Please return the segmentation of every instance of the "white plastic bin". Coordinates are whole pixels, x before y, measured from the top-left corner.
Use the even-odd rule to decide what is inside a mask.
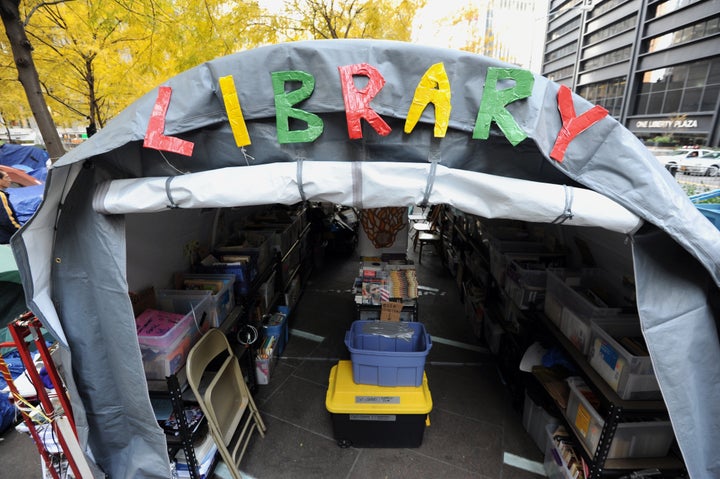
[[[657,420],[651,418],[630,422],[626,420],[618,424],[608,453],[607,459],[626,458],[655,457],[663,457],[667,455],[674,438],[673,430],[670,422],[666,420]],[[585,394],[592,394],[586,384],[579,377],[571,377],[567,379],[570,389],[566,414],[567,418],[579,436],[593,453],[597,447],[604,424],[604,420],[591,404]]]
[[[536,444],[541,451],[545,451],[547,440],[547,430],[548,426],[557,426],[559,423],[559,419],[551,415],[540,406],[535,403],[526,391],[524,399],[523,418],[523,425],[525,429],[533,439]]]
[[[212,293],[210,303],[213,315],[211,322],[211,327],[219,327],[224,321],[235,306],[235,298],[234,289],[235,275],[229,274],[182,274],[179,279],[179,283],[183,290],[192,291],[198,293],[209,289]],[[218,288],[215,283],[220,283],[223,285]]]
[[[545,427],[546,441],[544,463],[544,467],[547,477],[551,479],[574,479],[568,468],[568,465],[564,458],[562,453],[558,449],[554,434],[557,429],[557,425],[549,425]],[[569,436],[564,436],[563,439],[571,440]]]
[[[158,292],[158,303],[164,311],[182,314],[182,318],[176,321],[165,315],[160,311],[147,310],[135,319],[138,330],[138,337],[146,378],[154,380],[162,379],[177,372],[185,363],[189,351],[200,335],[208,329],[210,312],[210,292],[189,302],[184,300],[165,302],[161,301],[162,295]],[[154,330],[147,326],[147,322],[166,322],[171,321],[176,323],[170,327],[163,326]]]
[[[567,338],[584,354],[588,353],[591,328],[591,319],[621,314],[623,308],[632,306],[625,300],[621,284],[613,279],[609,273],[597,268],[587,268],[582,270],[558,269],[547,269],[547,287],[544,307],[545,313],[560,329]]]
[[[633,354],[621,344],[621,341],[628,340],[635,342],[634,338],[643,339],[638,316],[628,316],[620,318],[593,322],[591,329],[591,338],[588,356],[590,364],[617,393],[622,399],[635,400],[661,398],[659,386],[655,375],[650,357],[637,351]]]

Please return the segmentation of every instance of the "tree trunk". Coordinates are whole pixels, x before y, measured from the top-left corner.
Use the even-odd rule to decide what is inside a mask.
[[[24,88],[31,110],[39,129],[49,156],[53,162],[66,153],[61,141],[59,134],[49,111],[41,89],[39,78],[32,56],[32,47],[28,39],[19,14],[19,0],[0,0],[0,16],[3,22],[7,36],[11,46],[18,74],[18,78]]]

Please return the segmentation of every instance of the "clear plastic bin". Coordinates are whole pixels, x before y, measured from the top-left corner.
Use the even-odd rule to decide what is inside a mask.
[[[624,298],[622,287],[612,279],[609,273],[597,268],[589,268],[580,270],[558,269],[547,269],[547,287],[544,306],[545,313],[560,329],[563,333],[584,355],[588,353],[591,328],[591,319],[620,314],[623,308],[631,307]]]
[[[235,276],[230,274],[183,274],[178,279],[179,285],[183,289],[188,291],[199,292],[206,290],[211,290],[211,308],[213,312],[213,316],[211,322],[211,327],[219,327],[231,312],[235,305],[235,299],[234,288]],[[217,287],[215,282],[219,282],[221,286]]]
[[[546,439],[544,463],[543,464],[547,477],[551,479],[573,479],[573,477],[569,470],[568,465],[563,456],[563,455],[556,446],[556,442],[553,436],[557,428],[557,425],[548,425],[545,429]],[[571,440],[569,436],[566,436],[567,440]]]
[[[655,457],[663,457],[667,455],[674,438],[674,433],[670,422],[666,420],[650,419],[618,423],[608,454],[607,459],[626,458]],[[604,424],[604,420],[592,405],[583,392],[590,391],[580,377],[571,377],[567,379],[570,389],[566,414],[568,420],[593,454],[597,447]]]
[[[202,333],[208,329],[210,314],[210,291],[201,297],[196,295],[194,299],[166,299],[159,290],[157,294],[157,302],[165,311],[179,313],[184,315],[181,319],[162,334],[145,334],[141,332],[138,336],[145,374],[147,379],[164,379],[168,376],[177,372],[185,363],[189,350]],[[136,324],[140,321],[144,321],[146,313],[142,313],[136,320]],[[156,321],[161,320],[150,317],[149,321]],[[155,317],[160,319],[163,315],[159,314]],[[152,315],[152,310],[148,313]],[[163,330],[158,328],[158,332]]]
[[[542,407],[536,404],[526,391],[524,399],[523,416],[523,426],[532,438],[541,451],[545,450],[547,439],[547,426],[556,426],[560,423],[558,418],[551,415]]]
[[[619,342],[624,338],[641,338],[642,334],[638,316],[627,316],[627,317],[594,322],[591,327],[592,331],[588,356],[590,364],[617,393],[623,399],[630,400],[653,399],[660,399],[661,395],[650,357],[634,349],[635,354],[631,353]],[[631,339],[628,345],[632,348],[635,341]]]

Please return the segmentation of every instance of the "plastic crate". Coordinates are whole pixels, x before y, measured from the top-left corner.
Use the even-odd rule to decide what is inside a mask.
[[[178,277],[178,282],[182,289],[190,291],[194,291],[211,290],[211,306],[214,316],[211,320],[211,325],[218,328],[224,321],[235,306],[235,296],[234,291],[235,275],[214,274],[184,274]]]
[[[250,258],[250,262],[257,274],[264,272],[271,264],[274,259],[271,243],[266,235],[259,232],[251,231],[243,231],[240,235],[242,238],[242,243],[238,244],[230,244],[222,246],[216,248],[213,254],[222,261],[224,257],[241,256],[246,256]],[[250,279],[254,279],[254,275]]]
[[[340,446],[406,448],[421,447],[425,429],[429,423],[429,414],[432,408],[432,399],[425,375],[420,387],[389,387],[357,384],[353,379],[352,365],[350,361],[340,361],[331,369],[326,397],[326,408],[331,414],[334,435]]]
[[[166,300],[159,291],[157,297],[157,303],[168,311],[149,310],[136,317],[136,325],[139,332],[138,336],[145,374],[147,379],[163,379],[179,370],[184,364],[190,349],[202,333],[209,328],[210,306],[210,291],[202,297],[196,296],[191,300],[179,299]],[[147,326],[147,322],[158,322],[163,321],[169,327],[151,328]],[[180,314],[174,317],[178,320],[173,326],[167,324],[168,318],[167,312]]]
[[[590,342],[591,322],[593,318],[612,316],[620,314],[624,307],[630,307],[623,299],[622,288],[614,284],[608,272],[595,268],[589,268],[580,270],[556,269],[547,269],[547,287],[544,307],[545,313],[560,329],[563,333],[583,354],[587,354]]]
[[[545,428],[546,439],[544,463],[543,463],[546,474],[549,479],[574,479],[563,456],[556,446],[556,442],[554,436],[557,426],[553,425],[549,425]],[[563,436],[562,440],[570,440],[569,436]]]
[[[611,443],[607,457],[608,459],[650,457],[663,457],[667,455],[674,438],[673,430],[670,421],[648,419],[629,422],[622,422],[618,424]],[[566,410],[566,415],[570,423],[593,454],[597,447],[604,424],[604,420],[586,397],[593,394],[579,377],[571,377],[567,379],[570,389],[570,393]]]
[[[516,260],[512,259],[507,266],[505,285],[505,291],[507,295],[517,307],[524,310],[533,308],[544,304],[547,280],[546,265],[538,261]]]
[[[277,340],[275,351],[277,355],[281,355],[283,352],[289,338],[289,334],[286,314],[279,312],[263,317],[263,323],[262,327],[265,336],[275,336]]]
[[[483,330],[483,336],[486,344],[492,353],[497,356],[500,352],[500,346],[505,332],[503,328],[495,319],[492,314],[487,314],[487,311],[484,315]]]
[[[526,241],[490,241],[488,245],[490,268],[490,272],[500,287],[504,287],[507,268],[509,263],[513,260],[534,260],[540,252],[546,254],[550,252],[547,247],[542,243]]]
[[[638,316],[629,316],[625,318],[601,320],[593,323],[588,357],[591,365],[600,375],[618,394],[623,399],[630,400],[651,399],[659,399],[661,395],[650,357],[646,355],[630,353],[617,339],[627,337],[642,337]]]
[[[354,381],[359,384],[386,386],[420,386],[422,382],[426,357],[432,346],[431,338],[422,323],[356,320],[352,324],[350,330],[346,332],[345,343],[351,354]]]
[[[199,268],[202,273],[207,274],[213,274],[230,275],[234,276],[233,292],[236,299],[249,293],[252,281],[256,274],[256,270],[250,262],[221,262],[206,263],[200,264]]]
[[[559,419],[551,415],[542,407],[533,401],[526,391],[525,393],[523,411],[523,425],[538,447],[541,451],[545,450],[548,437],[547,432],[548,426],[556,426],[560,423]]]

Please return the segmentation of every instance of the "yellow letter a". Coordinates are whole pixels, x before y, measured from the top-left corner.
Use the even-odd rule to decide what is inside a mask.
[[[425,73],[418,84],[410,107],[406,117],[406,121],[404,129],[404,133],[411,133],[418,121],[422,113],[429,103],[433,102],[435,110],[435,116],[434,137],[444,137],[447,129],[450,115],[451,105],[451,95],[450,84],[443,63],[437,63],[430,67]]]

